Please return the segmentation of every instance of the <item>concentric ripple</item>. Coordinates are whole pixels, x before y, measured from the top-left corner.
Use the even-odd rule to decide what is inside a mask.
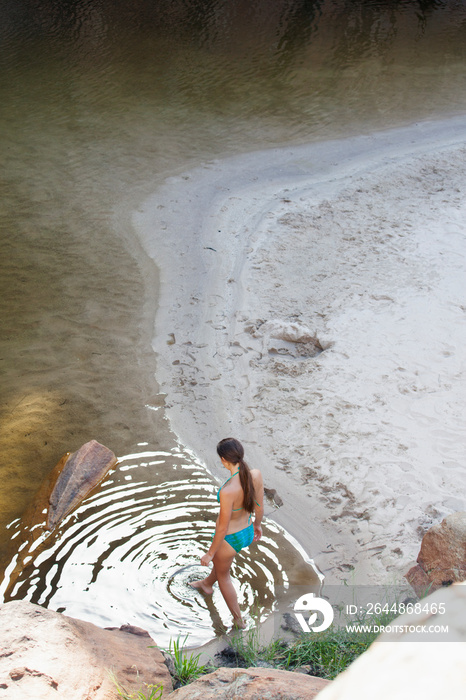
[[[191,587],[188,582],[206,576],[207,569],[200,565],[200,558],[209,548],[218,510],[216,495],[218,487],[205,469],[177,448],[171,452],[145,451],[121,457],[117,468],[92,496],[64,521],[54,537],[35,553],[16,581],[9,598],[28,600],[104,627],[132,624],[146,629],[160,646],[168,645],[171,638],[187,634],[190,646],[200,645],[225,632],[231,624],[231,617],[217,586],[212,597],[206,597]],[[267,520],[263,528],[263,539],[236,556],[232,569],[241,607],[249,620],[252,613],[263,620],[275,608],[277,589],[287,588],[296,570],[313,586],[317,583],[314,569],[292,545],[281,528]]]

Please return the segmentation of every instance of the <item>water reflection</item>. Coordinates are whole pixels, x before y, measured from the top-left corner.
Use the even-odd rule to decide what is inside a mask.
[[[465,18],[464,2],[451,3],[442,0],[281,0],[271,3],[267,0],[224,2],[220,0],[205,2],[181,0],[154,3],[141,0],[129,3],[125,0],[92,2],[85,0],[65,4],[58,0],[32,5],[24,0],[20,2],[3,3],[0,35],[4,48],[3,58],[8,60],[16,49],[32,42],[40,42],[41,53],[46,49],[41,40],[46,40],[50,52],[59,52],[64,61],[74,60],[82,64],[89,58],[96,67],[113,62],[118,71],[118,61],[137,66],[141,70],[155,64],[172,79],[188,72],[195,82],[196,76],[189,64],[181,65],[170,60],[181,50],[187,60],[186,51],[213,55],[224,67],[230,64],[231,78],[245,67],[253,74],[259,72],[275,77],[287,72],[294,61],[301,65],[306,61],[313,44],[316,50],[314,57],[331,64],[350,65],[356,60],[372,55],[382,57],[390,50],[416,52],[424,41],[424,51],[444,49],[446,37],[450,43],[450,50],[464,57],[463,29]],[[136,95],[144,80],[141,74],[142,80],[134,86]]]
[[[181,452],[165,452],[148,450],[120,458],[118,468],[102,485],[100,489],[63,522],[54,539],[36,553],[32,550],[29,563],[14,584],[7,599],[24,599],[103,626],[117,626],[126,622],[146,628],[159,643],[168,645],[170,637],[189,634],[189,644],[201,644],[229,628],[231,617],[217,587],[211,599],[190,588],[189,582],[206,573],[198,561],[210,545],[218,509],[216,498],[217,487],[206,471],[193,463]],[[287,589],[291,583],[307,583],[310,589],[318,587],[319,581],[312,567],[288,541],[280,528],[269,521],[264,525],[264,538],[236,556],[232,571],[237,586],[240,603],[249,621],[252,614],[263,620],[274,609],[277,587]],[[12,537],[19,528],[18,523],[12,529]]]

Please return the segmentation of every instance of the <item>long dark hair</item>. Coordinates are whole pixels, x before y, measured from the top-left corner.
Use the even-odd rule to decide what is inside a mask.
[[[225,438],[220,441],[217,446],[217,454],[231,464],[239,464],[239,473],[240,483],[243,490],[243,507],[247,512],[252,513],[254,509],[255,494],[254,485],[250,470],[248,465],[244,460],[244,449],[241,443],[236,438]]]

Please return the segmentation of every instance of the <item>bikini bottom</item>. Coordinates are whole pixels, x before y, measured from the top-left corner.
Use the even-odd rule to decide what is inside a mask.
[[[254,530],[253,523],[251,523],[241,530],[230,534],[225,535],[224,540],[234,548],[236,552],[239,552],[242,548],[247,547],[253,542],[254,536]]]

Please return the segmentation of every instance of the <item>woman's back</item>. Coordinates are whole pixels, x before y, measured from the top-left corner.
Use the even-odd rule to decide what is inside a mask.
[[[251,515],[244,507],[244,491],[240,480],[238,471],[226,480],[217,493],[217,499],[220,503],[220,493],[223,492],[229,497],[227,502],[231,502],[231,514],[228,532],[235,532],[246,523],[249,522]],[[261,473],[258,469],[250,470],[254,489],[253,498],[254,507],[252,513],[257,505],[258,507],[263,499],[262,489],[263,490]]]

